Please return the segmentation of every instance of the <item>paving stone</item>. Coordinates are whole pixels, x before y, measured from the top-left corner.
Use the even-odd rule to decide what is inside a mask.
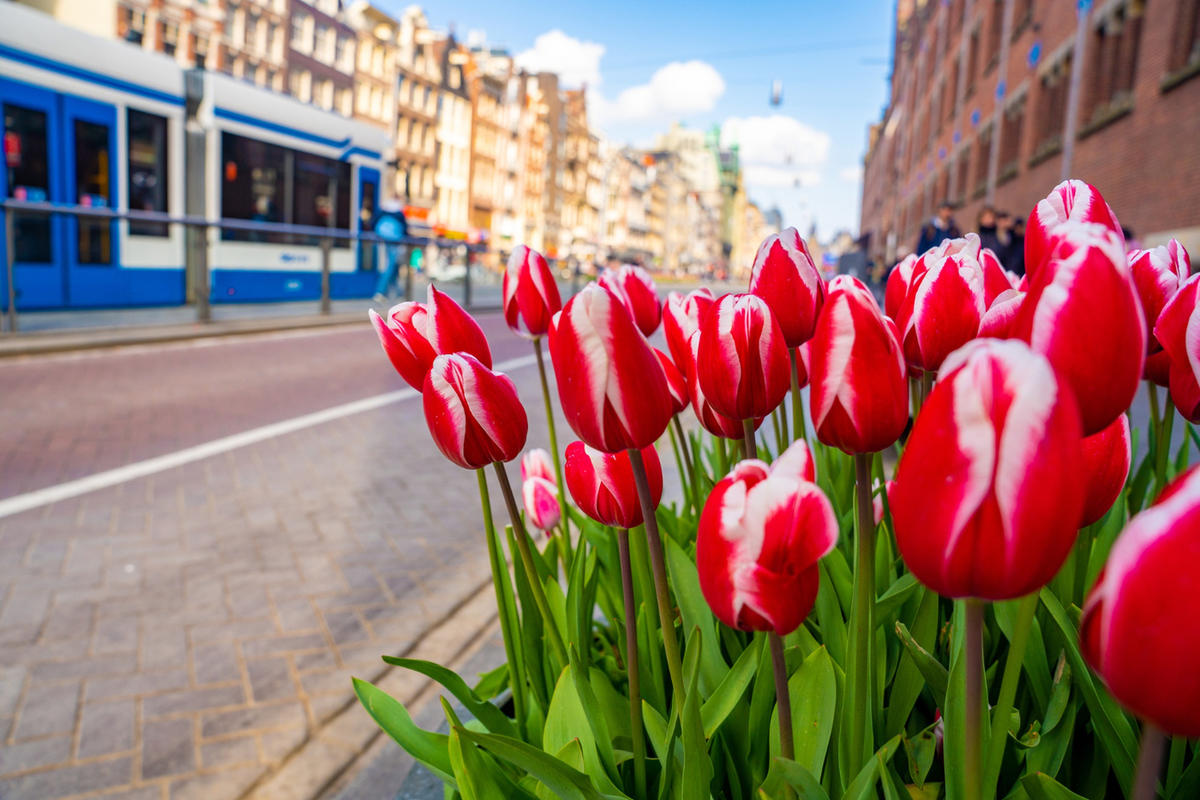
[[[197,683],[201,684],[220,683],[241,680],[242,676],[236,643],[228,642],[223,643],[213,643],[193,646],[191,655],[192,665]]]
[[[16,777],[0,778],[0,796],[7,800],[43,800],[127,785],[131,781],[132,759],[128,757],[112,759],[62,767],[54,770],[38,772]]]
[[[143,712],[146,718],[151,718],[184,712],[192,712],[243,704],[245,700],[244,689],[240,686],[223,686],[164,693],[147,698],[143,702]]]
[[[72,737],[68,735],[57,736],[13,743],[0,746],[0,775],[17,771],[27,770],[68,761],[71,755]]]
[[[237,738],[225,739],[206,743],[201,746],[201,757],[202,765],[205,769],[218,768],[226,768],[233,765],[256,764],[259,760],[258,746],[254,736],[242,736]]]
[[[97,703],[84,703],[80,727],[78,757],[85,758],[118,753],[133,750],[134,744],[135,700],[120,700]]]
[[[111,677],[90,678],[85,681],[85,702],[124,697],[145,696],[183,688],[189,686],[189,679],[186,669],[177,668],[164,671],[141,672],[131,675]]]
[[[74,730],[79,687],[77,682],[73,684],[62,684],[30,687],[21,706],[14,735],[17,740],[33,738],[58,733],[69,732]]]
[[[256,702],[296,698],[297,689],[292,679],[289,667],[285,659],[281,657],[248,661],[246,665],[250,681],[253,699]]]
[[[206,739],[218,737],[233,733],[284,727],[302,729],[307,725],[303,707],[296,703],[276,703],[278,704],[261,705],[205,714],[202,721],[202,736]]]
[[[194,721],[190,718],[146,721],[142,729],[142,777],[146,780],[192,772],[195,768]]]
[[[327,643],[323,635],[317,633],[252,639],[242,643],[242,650],[246,658],[255,658],[292,651],[317,650],[325,648]]]
[[[213,800],[217,798],[238,798],[267,770],[265,766],[242,766],[229,768],[216,773],[202,775],[176,780],[170,784],[169,794],[170,800]]]
[[[0,716],[8,716],[13,712],[20,697],[21,690],[25,680],[26,670],[23,666],[10,666],[6,667],[0,666]],[[0,742],[4,738],[0,736]]]
[[[133,652],[93,657],[82,656],[68,661],[46,662],[35,664],[30,673],[34,683],[47,683],[96,676],[103,676],[129,674],[137,670],[137,655]]]

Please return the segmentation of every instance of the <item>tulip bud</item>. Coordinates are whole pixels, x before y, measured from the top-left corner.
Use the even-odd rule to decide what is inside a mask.
[[[526,452],[520,463],[521,478],[523,482],[535,477],[549,480],[552,484],[556,484],[553,462],[550,455],[545,449],[535,448]]]
[[[781,469],[778,463],[773,467],[755,459],[738,463],[729,474],[717,483],[704,506],[697,534],[697,565],[701,590],[715,615],[726,625],[743,630],[772,631],[784,637],[799,627],[814,605],[819,583],[818,561],[836,545],[838,528],[830,501],[814,483],[797,478],[790,466]]]
[[[1038,202],[1029,217],[1024,241],[1027,276],[1032,280],[1045,260],[1050,257],[1054,248],[1054,229],[1064,222],[1097,223],[1115,233],[1124,251],[1124,238],[1116,216],[1100,194],[1093,186],[1077,179],[1070,179],[1058,184],[1046,198]]]
[[[775,317],[788,348],[797,347],[812,337],[820,310],[824,300],[824,283],[812,260],[805,243],[796,228],[790,227],[765,239],[757,250],[752,269],[749,286],[750,293],[763,299]]]
[[[894,266],[888,276],[885,293],[885,307],[886,315],[894,320],[898,318],[901,307],[907,295],[918,258],[917,254],[909,254],[904,259]]]
[[[1187,280],[1164,306],[1154,327],[1154,336],[1161,344],[1169,359],[1169,382],[1171,399],[1181,414],[1192,423],[1200,423],[1200,272]]]
[[[1103,430],[1131,405],[1142,375],[1146,349],[1145,324],[1120,237],[1097,223],[1062,222],[1052,233],[1054,248],[1030,282],[1029,291],[1012,325],[1011,335],[1030,344],[1034,350],[1045,355],[1078,400],[1085,436]]]
[[[392,307],[385,318],[370,309],[369,316],[387,356],[401,377],[414,389],[421,391],[432,363],[438,355],[459,352],[469,353],[490,369],[492,358],[486,337],[474,318],[446,294],[429,285],[427,303],[405,302]]]
[[[963,238],[946,240],[920,257],[914,266],[906,297],[895,320],[906,359],[910,366],[923,371],[936,372],[947,355],[976,337],[985,308],[985,286],[984,269],[980,259],[980,244],[977,234],[969,234]]]
[[[978,338],[995,338],[999,339],[1010,338],[1012,326],[1024,300],[1026,295],[1022,292],[1015,289],[1009,289],[997,296],[984,314],[981,320]]]
[[[882,315],[870,291],[858,279],[842,275],[830,282],[826,301],[810,348],[811,405],[813,421],[819,441],[851,453],[867,453],[882,450],[897,440],[907,425],[909,414],[905,364],[893,323]]]
[[[700,322],[715,301],[711,291],[706,286],[691,292],[685,297],[676,292],[669,293],[663,312],[663,330],[672,359],[684,376],[688,375],[693,357],[689,343],[692,334],[699,330]]]
[[[652,348],[638,330],[628,310],[612,292],[592,283],[574,296],[555,317],[550,329],[549,346],[564,416],[578,436],[592,447],[608,452],[650,446],[665,430],[673,415],[673,404],[666,378]]]
[[[690,403],[686,380],[679,370],[667,355],[658,349],[653,348],[665,376],[673,403],[674,415],[682,412]]]
[[[430,370],[423,392],[423,403],[426,420],[437,446],[448,459],[467,469],[477,469],[495,462],[507,462],[516,457],[525,443],[528,429],[527,417],[512,381],[504,374],[492,371],[469,353],[437,356]]]
[[[598,283],[613,292],[628,309],[638,328],[644,336],[649,336],[658,328],[661,317],[661,307],[653,279],[645,269],[634,265],[626,264],[615,270],[606,269],[598,279]]]
[[[1120,495],[1128,476],[1131,462],[1131,438],[1128,417],[1123,414],[1106,429],[1083,439],[1083,449],[1085,489],[1084,512],[1078,527],[1089,525],[1101,519],[1109,510]]]
[[[1199,607],[1195,587],[1200,584],[1200,469],[1193,468],[1174,481],[1153,506],[1134,517],[1114,543],[1105,566],[1085,602],[1080,628],[1081,653],[1114,697],[1129,710],[1175,737],[1200,738],[1200,638],[1195,635]]]
[[[723,415],[713,409],[699,382],[698,371],[694,366],[688,373],[688,389],[694,413],[703,428],[714,436],[742,441],[744,435],[744,428],[741,420],[731,418]],[[692,354],[688,362],[695,365],[699,346],[700,332],[696,331],[689,338],[689,347]]]
[[[589,517],[605,525],[628,529],[642,524],[644,520],[629,452],[604,453],[577,441],[567,446],[564,469],[567,487],[578,508]],[[663,481],[661,465],[655,447],[646,447],[641,450],[654,507],[661,500]]]
[[[1142,307],[1147,329],[1147,359],[1143,377],[1162,386],[1168,386],[1170,360],[1153,331],[1163,308],[1190,276],[1190,258],[1185,248],[1173,238],[1168,245],[1146,250],[1134,250],[1128,253],[1131,275]]]
[[[553,482],[539,477],[533,477],[522,482],[522,497],[528,523],[539,530],[548,531],[554,528],[561,519],[561,509],[559,505],[556,486]]]
[[[764,417],[776,408],[785,396],[790,386],[790,360],[782,333],[765,301],[752,294],[730,294],[720,298],[701,324],[697,368],[700,384],[714,409],[725,416],[739,420]]]
[[[898,465],[894,489],[888,494],[899,552],[918,580],[944,596],[1003,600],[1022,596],[1044,585],[1057,572],[1074,544],[1083,505],[1080,417],[1074,399],[1046,359],[1020,341],[984,339],[973,342],[947,358],[940,378],[923,404]]]
[[[506,324],[519,335],[535,338],[547,333],[552,317],[563,307],[559,292],[550,268],[542,254],[521,244],[516,247],[509,258],[502,285],[503,308]]]

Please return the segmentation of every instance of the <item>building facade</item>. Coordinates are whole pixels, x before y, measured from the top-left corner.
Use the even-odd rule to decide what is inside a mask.
[[[890,101],[879,123],[871,126],[864,166],[861,229],[873,258],[890,264],[916,246],[919,229],[944,199],[956,205],[957,223],[966,231],[974,228],[979,211],[987,204],[1023,217],[1057,182],[1070,175],[1094,184],[1143,245],[1160,244],[1174,235],[1194,251],[1200,246],[1200,7],[1198,0],[1104,0],[1076,5],[1052,0],[900,0],[897,11]]]
[[[289,0],[289,17],[287,58],[288,70],[288,92],[301,101],[348,116],[353,115],[357,33],[344,18],[341,0]]]
[[[357,52],[354,78],[355,88],[354,117],[392,133],[396,118],[396,93],[398,82],[397,56],[400,33],[400,23],[380,9],[364,0],[359,0],[349,7],[346,13],[347,20],[357,33]]]
[[[438,62],[441,75],[437,108],[435,194],[435,203],[432,218],[436,229],[445,234],[466,237],[470,226],[470,202],[469,198],[473,120],[471,99],[465,67],[469,64],[469,52],[451,36],[439,37],[433,44],[434,56]]]

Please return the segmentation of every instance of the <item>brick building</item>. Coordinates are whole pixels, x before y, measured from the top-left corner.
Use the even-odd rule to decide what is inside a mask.
[[[1200,0],[1095,0],[1077,17],[1075,3],[1058,0],[898,0],[890,99],[880,122],[871,126],[864,168],[861,226],[873,258],[890,263],[915,248],[920,227],[944,198],[955,204],[959,227],[973,230],[978,212],[987,204],[1022,215],[1068,174],[1094,184],[1138,239],[1149,246],[1176,235],[1194,252],[1200,251]]]
[[[287,59],[289,93],[301,101],[348,116],[353,115],[357,33],[345,20],[341,0],[289,0],[290,18]]]

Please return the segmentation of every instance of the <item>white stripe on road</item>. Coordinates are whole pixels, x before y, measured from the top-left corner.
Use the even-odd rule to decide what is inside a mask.
[[[137,462],[74,480],[0,500],[0,519],[9,516],[157,473],[290,433],[420,396],[419,392],[410,388],[366,398],[246,431],[171,453]],[[493,367],[498,371],[510,371],[536,364],[536,356],[530,355],[498,363]]]

